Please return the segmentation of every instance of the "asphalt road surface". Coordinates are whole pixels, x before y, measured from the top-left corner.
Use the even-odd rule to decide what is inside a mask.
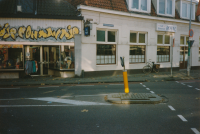
[[[0,134],[81,134],[138,134],[199,134],[200,130],[200,80],[191,80],[189,81],[154,82],[136,83],[129,83],[130,92],[137,93],[153,93],[161,95],[165,98],[165,102],[158,104],[132,104],[128,105],[122,104],[113,104],[109,103],[104,100],[105,95],[113,93],[124,93],[124,88],[123,83],[84,85],[65,85],[51,86],[29,87],[14,87],[0,88]]]

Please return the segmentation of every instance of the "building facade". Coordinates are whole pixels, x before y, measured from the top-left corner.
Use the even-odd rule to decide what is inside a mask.
[[[81,29],[82,17],[78,15],[76,10],[70,3],[63,1],[56,3],[56,1],[51,0],[47,2],[43,1],[30,1],[26,0],[22,1],[12,1],[0,1],[1,6],[6,5],[14,8],[4,10],[1,7],[0,31],[0,78],[17,78],[26,76],[31,75],[40,76],[49,75],[53,75],[63,77],[75,77],[74,71],[75,65],[74,38],[76,34],[81,34]],[[53,9],[57,9],[54,12]]]
[[[90,26],[90,35],[82,34],[82,42],[81,47],[82,51],[81,60],[81,69],[85,71],[84,76],[111,75],[121,74],[122,67],[120,61],[120,57],[125,57],[125,66],[129,73],[142,73],[142,69],[146,64],[150,60],[160,65],[161,71],[170,70],[171,64],[174,70],[187,69],[188,52],[189,28],[189,12],[190,10],[189,1],[183,0],[154,0],[150,1],[146,0],[111,1],[111,3],[105,1],[95,2],[88,0],[83,3],[79,3],[78,8],[84,17],[84,22],[81,27]],[[196,4],[193,0],[192,7],[192,23],[191,27],[195,33],[191,39],[195,41],[191,49],[190,61],[192,69],[197,69],[200,65],[200,25],[195,15],[196,11]]]

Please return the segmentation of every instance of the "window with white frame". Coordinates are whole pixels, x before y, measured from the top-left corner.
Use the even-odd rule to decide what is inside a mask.
[[[130,3],[129,10],[143,12],[150,12],[150,8],[151,4],[150,6],[151,2],[148,0],[130,0],[130,1],[129,5]]]
[[[182,6],[181,4],[182,8],[181,6],[182,12],[181,13],[183,14],[181,16],[183,17],[181,18],[190,19],[190,2],[182,2]],[[191,19],[195,20],[193,19],[195,19],[194,15],[195,13],[194,8],[194,4],[192,4],[191,17]]]
[[[129,63],[144,63],[145,61],[145,57],[146,43],[147,33],[141,32],[131,32],[130,35],[130,44],[129,59]]]
[[[157,46],[157,62],[169,62],[170,60],[170,46]]]
[[[98,65],[115,64],[116,64],[116,31],[108,30],[97,30],[97,44],[96,49],[97,47],[96,63]]]
[[[188,45],[187,41],[189,41],[189,37],[187,36],[181,35],[180,38],[180,45]]]
[[[171,40],[170,35],[164,34],[158,34],[157,37],[157,45],[158,43],[157,50],[157,62],[169,62],[170,60],[170,42]],[[161,45],[163,46],[160,46]]]
[[[174,9],[175,11],[175,0],[157,0],[157,9],[158,9],[157,13],[161,15],[174,16],[175,12]]]

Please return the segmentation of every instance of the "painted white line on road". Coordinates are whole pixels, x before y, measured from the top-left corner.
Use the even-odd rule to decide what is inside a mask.
[[[147,88],[145,89],[149,90],[151,89]]]
[[[195,128],[191,128],[192,131],[196,134],[200,134],[200,132]]]
[[[143,84],[141,83],[140,83],[141,85]]]
[[[112,104],[104,103],[92,102],[84,101],[74,100],[64,99],[49,97],[42,97],[40,98],[25,98],[27,99],[36,100],[43,101],[52,102],[63,103],[67,104],[80,105],[110,105]]]
[[[186,84],[182,83],[180,84],[184,85]]]
[[[175,82],[180,83],[178,81]]]
[[[188,87],[192,87],[193,86],[187,85]]]
[[[143,87],[146,87],[144,84]]]
[[[95,86],[93,85],[75,85],[78,86]]]
[[[108,84],[111,85],[125,85],[123,84]]]
[[[196,88],[194,89],[199,90],[200,90],[200,89]]]
[[[21,89],[19,88],[0,88],[1,89]]]
[[[45,87],[37,87],[40,88],[49,88],[58,87],[60,86],[49,86]]]
[[[175,110],[172,106],[168,105],[168,106],[172,111],[176,111]]]
[[[182,121],[187,122],[187,120],[181,115],[177,115]]]
[[[149,92],[153,93],[155,92],[151,91]]]

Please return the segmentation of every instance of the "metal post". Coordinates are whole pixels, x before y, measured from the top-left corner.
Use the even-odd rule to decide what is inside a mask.
[[[173,38],[173,43],[171,47],[172,47],[171,50],[171,77],[173,77],[172,71],[173,63],[173,50],[174,44],[174,40]]]
[[[127,70],[125,70],[125,63],[124,58],[123,56],[124,68],[123,74],[124,86],[124,91],[125,93],[129,93],[129,89],[128,82]]]
[[[188,56],[187,69],[187,76],[190,76],[190,42],[189,40],[188,47]],[[190,16],[189,27],[189,31],[191,28],[191,22],[192,8],[192,0],[190,2]]]

